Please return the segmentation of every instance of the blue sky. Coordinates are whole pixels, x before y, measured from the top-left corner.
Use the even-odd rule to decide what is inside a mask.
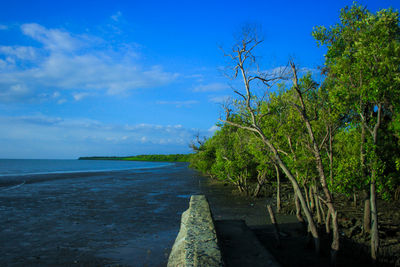
[[[313,26],[322,25],[328,26],[337,23],[340,9],[347,5],[352,5],[351,1],[119,1],[1,1],[0,18],[0,158],[73,158],[96,155],[113,156],[159,153],[190,153],[188,145],[196,134],[210,136],[216,128],[215,124],[222,113],[221,103],[225,98],[234,96],[230,86],[232,82],[225,78],[221,70],[227,63],[219,46],[229,50],[234,41],[233,36],[246,23],[253,23],[261,26],[265,41],[258,51],[265,69],[273,69],[286,64],[289,58],[293,58],[303,68],[314,69],[323,64],[324,50],[317,47],[311,35]],[[358,1],[373,12],[383,8],[400,8],[400,1]]]

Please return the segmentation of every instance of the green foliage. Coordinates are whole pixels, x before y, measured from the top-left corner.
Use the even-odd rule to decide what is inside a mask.
[[[219,180],[234,184],[243,192],[249,193],[249,180],[254,180],[256,176],[257,166],[256,158],[254,154],[257,150],[253,147],[249,145],[254,137],[242,130],[225,124],[220,130],[215,133],[213,137],[207,140],[201,147],[197,153],[190,158],[191,166]]]
[[[399,13],[391,9],[384,9],[374,14],[358,4],[341,9],[340,22],[327,29],[325,26],[314,27],[313,35],[319,45],[326,45],[328,49],[325,64],[328,71],[329,91],[330,101],[335,105],[341,116],[345,117],[351,127],[356,127],[360,132],[363,126],[367,134],[366,138],[355,140],[352,144],[362,144],[365,149],[367,172],[374,173],[373,178],[377,183],[377,191],[381,193],[384,198],[388,198],[398,178],[395,167],[395,162],[399,157],[399,143],[392,137],[397,134],[398,138],[398,114],[400,102],[399,94],[400,82],[400,38]],[[357,166],[357,158],[354,153],[348,153],[348,162],[339,160],[337,173],[346,183],[337,184],[339,190],[348,192],[352,182],[345,179],[344,168],[355,169],[351,166]],[[361,177],[361,184],[367,184],[372,176]],[[378,106],[382,107],[381,123],[378,124]],[[358,173],[353,180],[358,181]],[[340,136],[344,140],[346,136]]]
[[[349,126],[342,129],[335,135],[335,147],[336,155],[334,164],[335,174],[335,178],[333,188],[336,192],[342,193],[349,196],[354,192],[364,189],[369,184],[363,180],[363,176],[360,159],[360,133],[358,129],[354,127]]]
[[[314,28],[313,35],[319,45],[326,45],[328,50],[325,63],[328,68],[330,77],[335,79],[335,83],[330,92],[332,98],[341,110],[354,109],[361,113],[359,102],[376,104],[388,99],[393,102],[399,102],[399,86],[400,78],[399,67],[400,61],[399,24],[399,14],[391,9],[383,10],[374,15],[361,6],[355,4],[350,8],[342,9],[339,23],[327,29],[322,26]]]
[[[266,173],[270,181],[275,174],[273,157],[262,141],[259,135],[242,127],[254,127],[254,122],[252,116],[256,117],[258,126],[276,148],[284,163],[297,178],[299,183],[308,186],[316,183],[318,175],[313,145],[300,108],[303,102],[306,115],[320,151],[324,172],[330,176],[327,180],[331,192],[349,195],[367,188],[373,173],[381,198],[390,199],[400,183],[400,38],[399,13],[391,9],[382,10],[374,14],[361,6],[356,4],[341,10],[339,22],[331,27],[319,26],[314,28],[313,35],[319,46],[327,46],[324,71],[326,75],[321,85],[315,82],[310,72],[299,76],[299,88],[292,87],[287,83],[278,84],[277,90],[261,100],[249,93],[249,106],[242,98],[235,100],[229,114],[229,121],[243,128],[225,124],[190,157],[191,166],[213,177],[236,185],[240,190],[247,191],[257,180],[257,174]],[[382,108],[381,123],[378,125],[378,106]],[[377,135],[372,134],[376,125],[380,126]],[[296,90],[300,90],[302,96],[301,100]],[[365,138],[360,135],[364,128]],[[249,111],[249,107],[254,110],[252,115]]]

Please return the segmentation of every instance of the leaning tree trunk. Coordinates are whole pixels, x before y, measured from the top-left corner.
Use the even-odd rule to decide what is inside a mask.
[[[339,234],[337,217],[337,213],[335,208],[333,204],[333,201],[332,196],[327,187],[326,181],[325,177],[321,158],[314,138],[314,148],[317,165],[317,169],[320,175],[320,181],[326,200],[326,204],[329,210],[328,212],[331,213],[333,237],[331,245],[331,264],[335,265],[336,263],[337,252],[339,251]]]
[[[239,124],[228,120],[229,110],[227,112],[227,118],[224,122],[237,127],[251,131],[259,135],[262,141],[269,149],[272,153],[276,162],[291,182],[294,190],[299,198],[302,208],[307,218],[310,230],[314,239],[315,246],[315,250],[319,253],[320,244],[318,232],[316,226],[300,189],[298,182],[282,160],[276,148],[270,140],[264,133],[264,132],[259,125],[259,119],[257,118],[257,114],[253,108],[252,103],[253,96],[251,92],[250,84],[255,78],[259,78],[261,82],[269,82],[261,77],[249,77],[246,67],[246,62],[253,58],[251,50],[260,43],[255,39],[251,39],[250,41],[246,41],[243,39],[241,43],[237,45],[232,55],[228,55],[232,58],[236,65],[236,71],[235,78],[238,73],[240,73],[243,79],[244,86],[246,93],[242,94],[237,91],[234,91],[244,99],[244,105],[249,114],[251,123],[248,126]],[[250,43],[253,47],[249,48]]]
[[[309,209],[296,179],[287,167],[285,163],[281,159],[275,147],[269,141],[259,129],[259,134],[262,138],[265,144],[268,146],[275,157],[275,160],[280,167],[286,175],[292,184],[294,190],[301,204],[302,209],[304,212],[307,219],[308,224],[309,228],[314,240],[315,250],[317,254],[320,250],[320,241],[318,232],[311,213]]]
[[[253,117],[253,124],[249,127],[245,126],[229,121],[222,121],[231,125],[254,132],[259,135],[264,144],[267,146],[272,153],[274,157],[275,162],[277,163],[291,183],[295,192],[299,199],[302,208],[304,212],[307,219],[308,225],[314,240],[315,249],[316,253],[319,253],[320,247],[320,241],[318,232],[314,221],[311,213],[309,209],[302,193],[299,185],[296,179],[289,169],[288,169],[286,165],[282,160],[276,148],[265,135],[258,125],[256,124],[254,116],[255,116],[249,104],[247,104],[247,107]],[[247,84],[246,88],[249,86]],[[245,99],[248,100],[249,98]]]
[[[330,191],[327,186],[325,173],[319,147],[316,141],[312,127],[307,115],[306,107],[304,102],[302,93],[298,84],[297,72],[294,63],[291,63],[291,67],[293,72],[293,86],[297,93],[299,101],[301,106],[295,105],[295,106],[303,120],[305,124],[312,146],[312,151],[314,155],[316,164],[316,168],[320,179],[320,183],[326,199],[325,201],[327,205],[332,216],[333,235],[333,239],[331,245],[331,263],[334,264],[336,263],[336,259],[337,253],[339,249],[339,236],[338,229],[337,214],[335,208],[333,204],[333,199]]]

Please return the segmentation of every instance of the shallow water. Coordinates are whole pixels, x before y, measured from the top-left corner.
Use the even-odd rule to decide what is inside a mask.
[[[7,176],[15,176],[36,175],[45,174],[68,173],[98,172],[121,170],[128,170],[151,169],[162,167],[171,166],[173,163],[163,162],[130,161],[104,160],[60,160],[38,159],[0,159],[0,177]]]

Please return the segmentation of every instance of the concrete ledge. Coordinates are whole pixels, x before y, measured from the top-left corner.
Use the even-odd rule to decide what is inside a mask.
[[[168,267],[183,266],[224,266],[220,249],[218,245],[216,232],[214,224],[208,202],[204,195],[192,195],[190,201],[189,208],[182,215],[180,230],[171,251],[168,262]]]

